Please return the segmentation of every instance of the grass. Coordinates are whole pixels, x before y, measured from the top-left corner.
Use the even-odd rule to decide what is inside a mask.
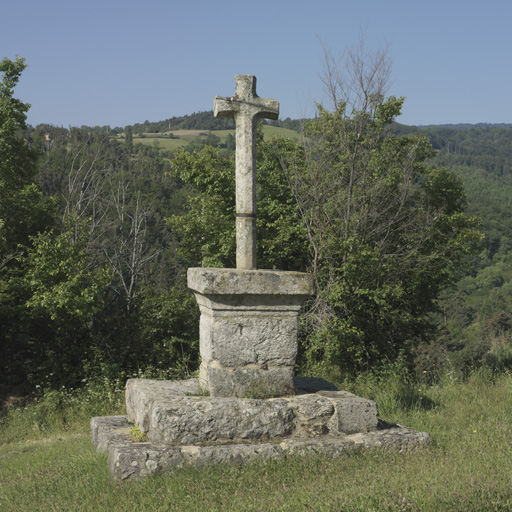
[[[168,151],[172,151],[180,147],[185,147],[188,143],[198,141],[204,138],[204,134],[212,133],[220,138],[222,142],[226,142],[227,138],[229,134],[235,136],[235,129],[231,130],[216,130],[212,131],[206,130],[179,130],[157,133],[147,133],[142,137],[138,137],[135,133],[133,136],[133,142],[156,147]],[[296,141],[300,141],[300,136],[297,132],[288,129],[270,126],[264,126],[263,129],[265,139],[269,139],[275,136],[279,136]],[[169,138],[169,133],[171,133],[180,138]],[[124,141],[124,135],[121,135],[117,138]]]
[[[186,146],[190,142],[196,137],[179,138],[175,139],[160,137],[155,137],[145,136],[141,138],[134,135],[133,140],[134,143],[140,143],[151,146],[168,151],[173,151],[178,148]]]
[[[105,455],[95,453],[91,445],[85,408],[74,402],[66,402],[67,411],[54,412],[47,424],[40,421],[33,429],[34,419],[42,416],[32,410],[44,404],[44,399],[6,418],[0,434],[0,511],[74,510],[79,511],[347,511],[437,511],[441,510],[470,511],[512,510],[512,376],[507,374],[497,376],[487,371],[478,371],[464,381],[445,375],[438,384],[428,384],[428,379],[418,382],[407,382],[398,374],[365,377],[345,384],[345,388],[377,400],[381,418],[431,433],[433,446],[416,452],[377,451],[348,454],[335,460],[317,458],[284,460],[208,468],[187,468],[170,475],[162,475],[139,482],[117,483],[110,479]],[[111,391],[116,400],[110,399],[106,390],[96,403],[96,410],[118,412],[118,393]],[[11,428],[12,418],[17,418],[19,435],[15,435]],[[47,414],[53,410],[51,404],[47,404]]]
[[[265,126],[263,127],[263,131],[265,139],[268,139],[274,136],[278,136],[296,141],[301,141],[301,136],[298,132],[289,129],[271,126]]]

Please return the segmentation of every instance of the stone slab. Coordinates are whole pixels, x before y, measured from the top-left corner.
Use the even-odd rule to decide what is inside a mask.
[[[319,391],[317,394],[328,399],[334,404],[335,412],[330,419],[328,426],[329,430],[333,432],[342,432],[346,434],[352,434],[364,431],[368,432],[374,430],[377,426],[377,408],[375,402],[355,395],[345,391]]]
[[[286,437],[293,431],[293,413],[284,400],[277,400],[273,401],[236,398],[189,397],[185,400],[169,400],[156,402],[151,410],[150,427],[147,433],[151,441],[156,443],[172,445],[194,444],[204,442],[214,442],[218,443],[234,441],[255,440]]]
[[[180,381],[157,381],[146,379],[129,379],[126,386],[126,403],[128,419],[133,422],[155,443],[173,445],[193,444],[203,442],[234,442],[276,440],[288,437],[316,437],[323,436],[338,437],[350,434],[375,430],[378,423],[376,403],[344,391],[334,391],[331,386],[323,386],[322,378],[315,386],[312,379],[308,380],[309,386],[320,390],[314,393],[305,393],[297,386],[298,394],[290,394],[284,397],[268,399],[202,396],[197,378]],[[304,382],[297,378],[296,382],[299,387]]]
[[[189,268],[187,273],[188,287],[194,291],[204,295],[283,295],[290,296],[297,295],[305,298],[314,295],[314,284],[312,275],[305,273],[289,271],[267,270],[252,270],[196,267]]]
[[[298,350],[297,339],[297,332],[298,328],[296,315],[292,316],[279,314],[272,314],[264,316],[252,314],[232,316],[212,316],[202,313],[200,321],[200,346],[202,361],[208,364],[213,361],[218,361],[224,367],[236,368],[254,364],[261,367],[265,365],[276,366],[294,366]]]
[[[149,412],[152,408],[155,401],[165,400],[170,397],[178,398],[193,395],[197,395],[205,392],[200,388],[198,379],[173,380],[129,379],[126,384],[125,395],[127,413],[129,420],[138,425],[142,432],[147,432],[149,428]]]
[[[338,457],[350,451],[365,449],[396,449],[402,452],[429,446],[431,440],[429,434],[395,426],[388,427],[368,433],[361,433],[335,438],[292,438],[276,442],[235,444],[167,446],[150,443],[135,443],[131,441],[129,434],[130,425],[125,417],[92,417],[91,424],[94,446],[99,451],[108,451],[108,463],[112,477],[122,481],[135,480],[158,473],[173,473],[186,465],[205,466],[226,463],[242,464],[249,461],[275,459],[287,456],[315,456]]]

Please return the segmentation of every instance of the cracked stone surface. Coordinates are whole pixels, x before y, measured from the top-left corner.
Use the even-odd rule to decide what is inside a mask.
[[[194,389],[198,395],[200,390],[197,378],[181,381],[155,381],[147,379],[130,379],[126,386],[126,398],[128,419],[138,425],[141,431],[147,434],[152,442],[176,445],[209,442],[279,439],[286,437],[313,437],[329,435],[334,436],[373,431],[377,428],[377,410],[375,402],[359,397],[347,392],[321,389],[314,393],[291,395],[279,398],[261,399],[228,397],[192,396]]]
[[[91,423],[94,445],[98,451],[108,451],[108,465],[113,478],[121,481],[136,480],[157,473],[173,473],[186,465],[205,466],[226,463],[242,464],[254,460],[275,459],[289,455],[302,457],[319,455],[329,457],[338,457],[349,451],[368,449],[396,449],[402,452],[425,447],[430,444],[430,436],[425,433],[399,427],[388,428],[364,434],[360,433],[336,438],[295,438],[285,439],[279,442],[225,444],[215,445],[195,445],[169,446],[150,443],[132,443],[128,432],[130,427],[126,417],[93,417]]]
[[[159,472],[173,472],[186,465],[206,465],[222,463],[243,463],[249,460],[275,458],[287,455],[305,456],[319,454],[334,458],[350,450],[373,449],[394,449],[404,451],[430,444],[429,434],[379,422],[375,403],[344,391],[337,391],[333,385],[322,379],[296,377],[294,381],[296,394],[285,397],[264,400],[260,399],[205,397],[197,379],[177,381],[160,381],[141,379],[129,379],[126,389],[127,416],[96,417],[91,420],[92,439],[97,451],[108,451],[110,472],[115,478],[121,480],[137,479]],[[134,423],[149,436],[150,442],[132,442],[129,433]]]

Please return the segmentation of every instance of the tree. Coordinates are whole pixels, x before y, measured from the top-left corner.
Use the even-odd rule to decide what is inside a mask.
[[[0,261],[0,339],[3,364],[1,370],[3,382],[10,379],[23,380],[24,372],[18,372],[27,342],[25,326],[23,322],[24,302],[27,298],[24,294],[24,289],[20,284],[20,277],[23,273],[25,251],[32,243],[31,237],[49,228],[53,222],[53,202],[42,200],[41,193],[35,182],[37,154],[26,144],[21,135],[26,126],[26,113],[30,106],[13,97],[14,90],[25,67],[24,59],[17,57],[14,61],[4,58],[0,63]]]
[[[125,129],[125,144],[127,152],[130,155],[133,151],[133,134],[132,127],[128,125]]]
[[[28,347],[20,361],[20,375],[29,371],[31,383],[39,383],[42,376],[52,374],[52,379],[45,379],[50,386],[77,385],[83,377],[105,376],[114,378],[148,367],[183,375],[196,364],[197,328],[189,328],[197,319],[195,302],[183,292],[166,260],[160,263],[157,278],[150,264],[162,255],[166,242],[159,228],[164,222],[157,217],[162,206],[173,209],[179,201],[173,201],[170,179],[164,176],[164,160],[147,148],[139,146],[130,154],[125,146],[106,134],[82,129],[71,129],[63,139],[56,142],[49,152],[42,157],[44,172],[51,172],[55,179],[45,182],[54,186],[47,191],[59,195],[61,221],[53,231],[34,238],[24,260],[24,271],[18,282],[25,298],[23,306],[24,335]],[[64,148],[64,157],[54,161],[52,156],[61,152]],[[62,168],[49,169],[49,162]],[[165,317],[172,308],[172,314],[165,323]]]
[[[172,174],[192,186],[193,192],[188,199],[188,204],[185,212],[171,216],[168,220],[172,228],[179,236],[180,244],[178,249],[190,265],[233,268],[236,264],[235,209],[235,157],[225,158],[219,149],[206,146],[202,150],[191,153],[178,150],[172,163]],[[305,268],[307,260],[307,237],[304,227],[300,222],[299,213],[280,164],[279,155],[268,142],[264,142],[262,132],[258,132],[257,180],[258,184],[257,251],[258,268],[293,270]],[[292,152],[295,145],[288,141],[281,141],[281,147],[287,146]]]
[[[0,73],[2,77],[0,84],[0,225],[0,269],[13,259],[18,251],[18,245],[26,243],[30,235],[45,228],[51,220],[51,210],[50,205],[42,201],[40,191],[35,181],[37,153],[29,148],[21,136],[21,131],[26,128],[26,113],[31,106],[13,97],[14,89],[18,82],[22,72],[26,66],[23,58],[17,57],[14,61],[4,58],[0,63]]]
[[[311,364],[332,364],[349,373],[377,364],[385,358],[394,359],[401,353],[409,354],[418,341],[428,338],[434,328],[430,315],[435,311],[440,292],[454,281],[457,269],[481,239],[476,219],[465,215],[466,200],[461,181],[446,168],[431,168],[426,163],[434,154],[426,138],[412,135],[396,136],[392,129],[395,118],[400,114],[403,99],[383,96],[389,75],[386,51],[369,54],[361,44],[345,52],[340,64],[327,55],[324,79],[332,100],[332,111],[318,105],[318,117],[306,125],[302,146],[293,153],[282,151],[281,161],[307,231],[311,253],[311,269],[316,281],[317,295],[305,314],[304,331],[306,361]]]
[[[344,102],[332,113],[320,107],[318,118],[306,127],[304,146],[292,156],[283,153],[282,161],[308,233],[311,255],[311,269],[316,281],[317,294],[304,317],[306,357],[309,363],[329,362],[350,373],[376,364],[384,358],[395,359],[402,352],[409,353],[418,342],[427,338],[434,328],[430,316],[442,291],[452,282],[464,257],[474,249],[481,237],[475,219],[464,214],[465,197],[460,180],[445,168],[429,168],[425,162],[433,154],[425,138],[408,136],[396,137],[389,129],[394,118],[399,114],[402,100],[391,98],[381,101],[371,113],[358,111],[347,116]]]

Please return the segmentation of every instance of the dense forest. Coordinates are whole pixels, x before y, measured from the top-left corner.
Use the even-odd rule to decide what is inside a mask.
[[[415,370],[448,365],[459,372],[483,363],[497,368],[512,367],[512,126],[411,126],[396,124],[403,100],[381,98],[352,113],[342,105],[331,111],[320,108],[315,120],[284,120],[267,124],[305,133],[302,142],[258,137],[258,267],[310,271],[316,276],[317,296],[306,307],[301,325],[299,358],[302,371],[354,373],[400,357]],[[23,60],[2,60],[0,92],[0,327],[3,389],[72,386],[91,378],[129,376],[138,372],[176,378],[194,372],[198,363],[198,309],[185,283],[188,266],[234,266],[234,137],[226,144],[211,132],[202,144],[169,151],[141,143],[132,135],[192,129],[208,132],[234,129],[233,120],[215,119],[210,111],[112,129],[105,127],[60,128],[48,125],[26,126],[27,105],[12,96],[24,67]]]

